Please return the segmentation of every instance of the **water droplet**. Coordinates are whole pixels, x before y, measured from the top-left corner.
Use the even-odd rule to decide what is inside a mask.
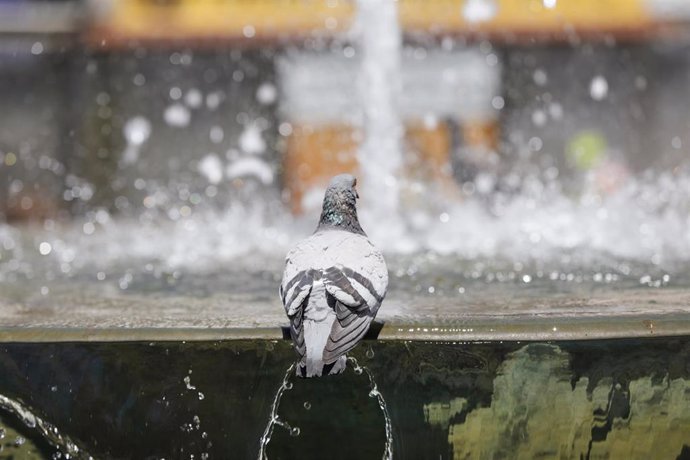
[[[609,87],[607,80],[602,76],[600,75],[593,78],[590,84],[590,94],[593,99],[598,101],[602,100],[607,97]]]
[[[39,251],[41,255],[48,255],[52,251],[52,247],[50,243],[46,242],[41,242],[39,246]]]
[[[536,109],[532,114],[532,121],[534,125],[539,126],[543,126],[545,125],[547,121],[547,117],[545,111],[540,109]]]
[[[243,34],[246,38],[251,38],[255,36],[256,32],[255,28],[251,25],[245,25],[242,30]]]
[[[548,79],[546,72],[542,69],[536,69],[533,74],[533,79],[536,84],[540,86],[543,86],[547,83]]]
[[[187,389],[189,390],[193,390],[197,388],[191,384],[191,379],[189,376],[185,376],[183,380]]]
[[[34,55],[39,55],[43,53],[44,49],[43,43],[42,45],[41,41],[33,43],[33,44],[31,48],[31,53]]]
[[[223,166],[221,161],[216,154],[208,154],[199,162],[198,169],[199,173],[205,177],[211,184],[217,184],[223,179]]]
[[[172,87],[169,91],[169,95],[171,99],[175,100],[179,100],[182,96],[182,92],[180,88],[178,87]]]
[[[306,410],[310,410],[311,408],[311,403],[309,401],[305,401],[303,405],[303,406],[305,409]]]
[[[164,119],[167,124],[172,127],[179,127],[177,128],[185,127],[189,125],[191,119],[191,115],[188,109],[183,104],[175,103],[166,108],[164,115]]]
[[[295,437],[299,436],[301,431],[299,427],[292,427],[290,430],[290,436]]]
[[[284,386],[286,390],[291,390],[293,388],[293,384],[290,382],[286,382]]]
[[[266,82],[261,84],[258,89],[256,95],[258,102],[264,105],[268,105],[274,103],[277,98],[277,90],[274,84]]]
[[[493,19],[496,14],[498,9],[495,0],[466,0],[462,9],[462,14],[465,20],[471,23],[484,22]]]
[[[194,88],[189,90],[185,96],[185,103],[191,108],[199,108],[202,104],[203,100],[203,96],[200,90]]]

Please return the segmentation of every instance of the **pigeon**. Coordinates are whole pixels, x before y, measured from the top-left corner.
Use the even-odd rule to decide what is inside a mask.
[[[345,368],[347,352],[354,348],[367,332],[385,296],[388,282],[388,270],[382,254],[370,241],[358,221],[356,203],[359,196],[356,190],[356,178],[349,174],[341,174],[332,178],[325,192],[321,217],[315,232],[288,252],[279,293],[290,323],[290,334],[295,348],[300,358],[296,370],[297,376],[309,378],[342,373]]]

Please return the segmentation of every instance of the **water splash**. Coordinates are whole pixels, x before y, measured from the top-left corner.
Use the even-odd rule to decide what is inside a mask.
[[[283,427],[289,432],[291,436],[299,436],[300,432],[299,427],[293,427],[279,417],[278,410],[284,392],[292,389],[292,384],[289,380],[295,369],[296,363],[294,363],[289,366],[284,375],[282,382],[275,395],[271,407],[271,411],[268,423],[260,440],[260,447],[258,460],[267,460],[267,455],[266,450],[271,439],[274,429],[276,425]]]
[[[300,428],[291,426],[288,422],[281,420],[278,414],[279,407],[283,394],[293,388],[290,378],[294,371],[296,363],[292,363],[288,368],[285,373],[280,386],[275,394],[268,423],[260,440],[260,447],[258,460],[267,460],[267,455],[266,451],[276,425],[284,428],[289,432],[291,436],[300,436]],[[382,458],[385,460],[391,460],[393,457],[393,441],[391,420],[385,400],[379,391],[377,385],[371,372],[367,367],[359,365],[356,359],[352,357],[346,358],[352,363],[355,374],[360,375],[365,372],[368,377],[370,386],[369,397],[377,399],[380,408],[384,417],[385,425],[386,441]],[[305,401],[304,406],[306,410],[311,409],[311,404]]]
[[[60,433],[58,428],[36,415],[19,402],[0,394],[0,408],[15,415],[26,426],[39,432],[42,437],[50,444],[65,454],[66,458],[89,460],[93,460],[93,457],[86,452],[67,436]]]
[[[371,389],[369,393],[369,397],[376,398],[383,415],[385,424],[386,441],[383,456],[382,455],[383,460],[389,460],[393,458],[393,444],[392,425],[386,402],[379,390],[375,381],[372,372],[367,367],[359,365],[357,360],[353,357],[347,357],[348,361],[352,363],[354,372],[358,375],[361,375],[364,371],[367,375]]]

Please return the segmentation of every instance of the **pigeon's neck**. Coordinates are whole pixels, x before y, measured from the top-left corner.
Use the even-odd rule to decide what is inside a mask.
[[[356,206],[354,200],[349,200],[341,201],[327,197],[324,200],[323,207],[319,223],[316,231],[335,229],[347,231],[358,234],[365,235],[365,233],[361,227],[358,220]]]

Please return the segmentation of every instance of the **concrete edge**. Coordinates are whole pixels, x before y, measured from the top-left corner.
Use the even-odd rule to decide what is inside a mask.
[[[407,324],[403,321],[388,321],[384,325],[376,340],[393,341],[397,340],[412,341],[464,342],[487,341],[565,341],[683,336],[690,336],[690,314],[674,315],[578,317],[500,317],[470,318],[442,325],[426,324]],[[0,343],[18,342],[35,343],[62,342],[128,342],[252,340],[283,340],[282,324],[275,327],[241,328],[160,327],[136,328],[72,328],[50,327],[0,327]]]

